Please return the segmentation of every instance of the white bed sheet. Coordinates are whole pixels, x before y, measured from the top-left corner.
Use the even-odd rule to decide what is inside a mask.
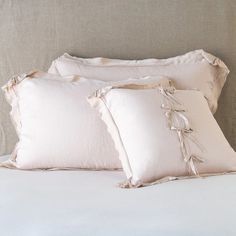
[[[15,236],[78,236],[90,235],[101,236],[115,236],[119,235],[126,236],[172,235],[176,236],[213,235],[236,235],[236,175],[230,175],[211,177],[204,179],[181,180],[138,189],[120,189],[115,185],[124,179],[124,174],[120,171],[23,171],[0,168],[0,235]]]

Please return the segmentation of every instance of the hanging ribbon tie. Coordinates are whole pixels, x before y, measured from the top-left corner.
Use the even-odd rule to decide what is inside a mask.
[[[162,102],[161,108],[165,110],[165,115],[167,119],[168,127],[172,130],[177,132],[178,138],[179,139],[181,152],[185,163],[187,163],[189,170],[190,174],[199,175],[198,171],[195,165],[196,163],[200,163],[204,162],[204,160],[196,155],[192,154],[188,145],[187,145],[189,141],[196,144],[200,149],[202,147],[201,146],[197,141],[193,135],[193,130],[191,127],[189,120],[184,113],[187,112],[185,108],[178,99],[174,96],[175,90],[173,87],[165,88],[161,87],[160,86],[159,91],[162,95],[164,99],[163,104]]]

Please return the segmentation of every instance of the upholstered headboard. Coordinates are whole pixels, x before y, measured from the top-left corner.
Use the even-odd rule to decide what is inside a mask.
[[[92,57],[97,56],[128,59],[135,59],[155,57],[164,58],[184,53],[188,51],[201,48],[214,54],[224,60],[231,72],[222,94],[216,117],[231,145],[236,149],[236,0],[230,0],[97,0],[0,0],[0,85],[4,84],[12,75],[20,73],[36,68],[46,71],[52,60],[63,53],[66,52],[83,57]],[[17,139],[8,114],[9,108],[1,91],[0,98],[0,154],[10,153]]]

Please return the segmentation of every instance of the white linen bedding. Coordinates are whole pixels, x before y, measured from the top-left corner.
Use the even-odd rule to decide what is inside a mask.
[[[176,236],[199,235],[236,235],[236,175],[229,175],[210,177],[202,179],[181,180],[153,186],[135,189],[122,189],[115,186],[125,178],[123,172],[119,171],[25,171],[0,168],[0,235],[19,236],[50,236],[55,235],[64,236],[76,235],[115,236],[119,235],[126,236],[172,235]]]

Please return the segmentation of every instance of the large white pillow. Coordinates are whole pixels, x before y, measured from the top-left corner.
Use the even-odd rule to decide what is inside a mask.
[[[203,176],[221,174],[228,172],[236,171],[236,155],[225,138],[217,123],[209,109],[206,101],[201,92],[197,91],[183,90],[176,90],[172,87],[160,87],[158,84],[146,87],[142,86],[134,86],[131,88],[125,85],[113,86],[99,90],[89,98],[89,102],[100,112],[102,118],[106,123],[115,143],[124,170],[128,180],[123,186],[128,187],[137,187],[182,178],[197,176]]]
[[[62,77],[38,72],[15,77],[3,88],[12,107],[11,114],[19,137],[19,141],[12,155],[12,159],[2,165],[9,167],[16,167],[21,169],[50,168],[75,168],[98,169],[117,169],[122,167],[120,162],[112,140],[108,132],[104,123],[100,119],[96,111],[90,107],[87,101],[87,96],[99,88],[109,85],[107,82],[93,80],[89,80],[75,76]],[[168,84],[168,80],[158,77],[156,78],[146,78],[144,83],[160,80],[164,81]],[[130,84],[134,80],[129,80]]]
[[[217,102],[229,71],[225,64],[218,58],[202,50],[195,50],[183,55],[166,59],[156,59],[134,60],[122,60],[102,58],[82,59],[84,58],[73,57],[68,54],[65,54],[53,61],[48,73],[59,74],[63,76],[75,74],[88,78],[111,81],[123,80],[130,77],[135,78],[146,76],[152,76],[161,75],[169,77],[174,81],[177,89],[193,89],[202,91],[208,102],[210,108],[213,113],[217,110]]]

